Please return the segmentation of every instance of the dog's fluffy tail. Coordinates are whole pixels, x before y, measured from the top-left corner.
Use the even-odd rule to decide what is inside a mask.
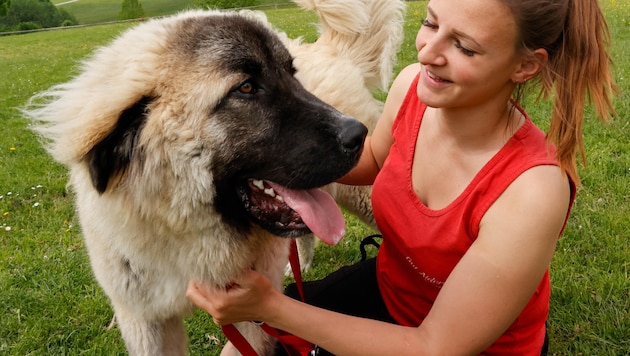
[[[352,59],[361,69],[365,76],[365,84],[370,91],[379,90],[386,91],[392,79],[393,71],[404,35],[402,28],[406,7],[405,2],[400,0],[293,0],[297,5],[306,10],[311,10],[317,13],[320,18],[319,35],[318,42],[323,42],[337,49],[339,55]]]

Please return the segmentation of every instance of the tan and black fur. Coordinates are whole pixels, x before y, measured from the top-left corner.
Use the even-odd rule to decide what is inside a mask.
[[[279,289],[288,255],[288,239],[309,233],[308,228],[279,225],[271,213],[252,214],[252,179],[268,180],[296,190],[324,186],[345,174],[356,164],[367,129],[362,123],[326,104],[302,86],[300,74],[310,76],[309,71],[300,69],[301,45],[273,29],[262,15],[249,12],[191,11],[147,22],[129,30],[84,62],[78,76],[35,97],[25,113],[39,123],[36,129],[44,138],[50,155],[69,168],[69,184],[75,193],[77,210],[94,274],[110,299],[128,351],[134,355],[179,355],[188,353],[182,318],[193,309],[184,292],[190,279],[225,287],[245,270],[253,268],[266,274]],[[275,342],[251,322],[237,325],[261,355],[269,354]],[[365,8],[372,0],[347,3]]]

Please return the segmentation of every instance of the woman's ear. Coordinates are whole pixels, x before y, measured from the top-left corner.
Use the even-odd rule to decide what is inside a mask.
[[[524,57],[516,71],[513,74],[511,78],[514,83],[520,84],[524,83],[529,80],[536,76],[542,69],[546,64],[548,60],[548,52],[544,49],[540,48],[533,51],[529,53]]]

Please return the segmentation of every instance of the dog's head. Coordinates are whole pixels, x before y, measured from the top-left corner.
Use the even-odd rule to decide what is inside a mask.
[[[81,74],[74,80],[53,89],[52,94],[56,99],[47,106],[32,112],[37,119],[52,122],[40,130],[52,140],[51,153],[59,160],[71,166],[87,167],[93,187],[100,195],[116,194],[129,196],[129,201],[144,216],[158,210],[170,210],[167,220],[173,225],[181,224],[192,216],[203,217],[204,210],[210,209],[238,231],[246,232],[254,226],[260,226],[276,235],[294,237],[310,232],[303,220],[314,220],[318,216],[300,217],[298,213],[317,215],[317,210],[302,209],[307,192],[312,203],[320,201],[320,193],[309,190],[329,183],[347,173],[357,162],[367,130],[361,123],[340,113],[305,90],[295,78],[292,57],[276,34],[264,22],[250,15],[218,12],[189,12],[170,18],[149,22],[129,31],[87,61]],[[327,197],[322,209],[331,208]]]

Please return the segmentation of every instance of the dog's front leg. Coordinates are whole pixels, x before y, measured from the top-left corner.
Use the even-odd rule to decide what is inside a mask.
[[[235,324],[236,327],[247,340],[248,342],[257,353],[259,355],[273,355],[276,343],[276,340],[263,331],[261,327],[251,322],[244,322]],[[238,351],[235,355],[241,355]]]
[[[116,319],[129,355],[136,356],[148,356],[171,355],[175,356],[188,354],[187,339],[183,322],[181,316],[176,316],[163,320],[156,320],[150,321],[144,320],[140,320],[122,310],[116,310]]]

